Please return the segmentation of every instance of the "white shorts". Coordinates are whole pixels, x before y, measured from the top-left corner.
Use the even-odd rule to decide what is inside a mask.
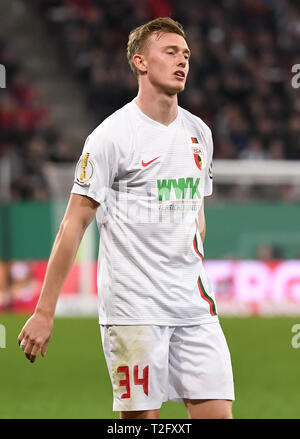
[[[219,399],[234,400],[234,390],[231,360],[226,340],[219,322],[214,322],[195,326],[114,326],[100,325],[103,349],[113,388],[113,411],[123,411],[159,409],[163,402],[170,400],[184,403],[182,398],[195,399]]]

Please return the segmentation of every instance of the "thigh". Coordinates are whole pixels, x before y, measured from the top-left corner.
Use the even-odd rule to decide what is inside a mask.
[[[232,400],[198,400],[184,399],[184,402],[187,408],[190,419],[232,419]]]
[[[178,327],[174,332],[170,341],[170,362],[169,366],[170,394],[170,400],[183,402],[184,399],[195,400],[234,400],[234,393],[233,378],[230,354],[228,348],[222,329],[218,321],[213,323],[205,324],[196,326]]]
[[[129,412],[142,412],[160,409],[162,402],[166,399],[166,395],[168,388],[168,352],[169,336],[167,327],[151,326],[125,326],[101,326],[101,331],[103,348],[112,384],[113,392],[113,411],[122,411],[124,417],[130,417]],[[141,416],[147,416],[150,414],[144,413],[140,413]],[[139,416],[138,413],[132,415]]]

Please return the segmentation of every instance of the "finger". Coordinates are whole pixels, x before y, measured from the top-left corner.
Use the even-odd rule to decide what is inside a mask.
[[[19,345],[20,348],[24,351],[26,347],[28,341],[28,337],[26,338],[25,336],[21,341]]]
[[[21,342],[25,337],[25,334],[23,330],[22,330],[19,335],[18,337],[18,341],[19,347]]]
[[[30,361],[33,362],[34,362],[37,356],[39,351],[40,351],[40,344],[36,343],[35,343],[32,349],[30,356]]]
[[[41,349],[41,353],[42,357],[45,357],[49,342],[48,340],[47,342],[45,342]]]
[[[30,360],[30,356],[32,349],[34,345],[34,343],[29,341],[28,339],[26,345],[24,349],[24,353],[26,357],[26,358]]]
[[[25,339],[24,338],[21,342],[19,347],[24,351],[26,344],[27,343]]]

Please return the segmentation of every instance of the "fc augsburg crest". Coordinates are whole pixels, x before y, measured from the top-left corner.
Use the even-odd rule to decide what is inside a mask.
[[[198,145],[199,146],[194,146],[192,147],[194,159],[197,167],[201,170],[205,167],[206,163],[205,162],[205,154],[203,148],[202,148]],[[191,139],[194,144],[198,144],[198,139],[194,137],[191,137]]]

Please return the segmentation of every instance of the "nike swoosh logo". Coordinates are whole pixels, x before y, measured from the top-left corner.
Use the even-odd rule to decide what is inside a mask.
[[[150,161],[146,163],[145,164],[143,160],[142,162],[142,166],[145,167],[149,165],[160,157],[159,155],[158,157],[157,157]]]

